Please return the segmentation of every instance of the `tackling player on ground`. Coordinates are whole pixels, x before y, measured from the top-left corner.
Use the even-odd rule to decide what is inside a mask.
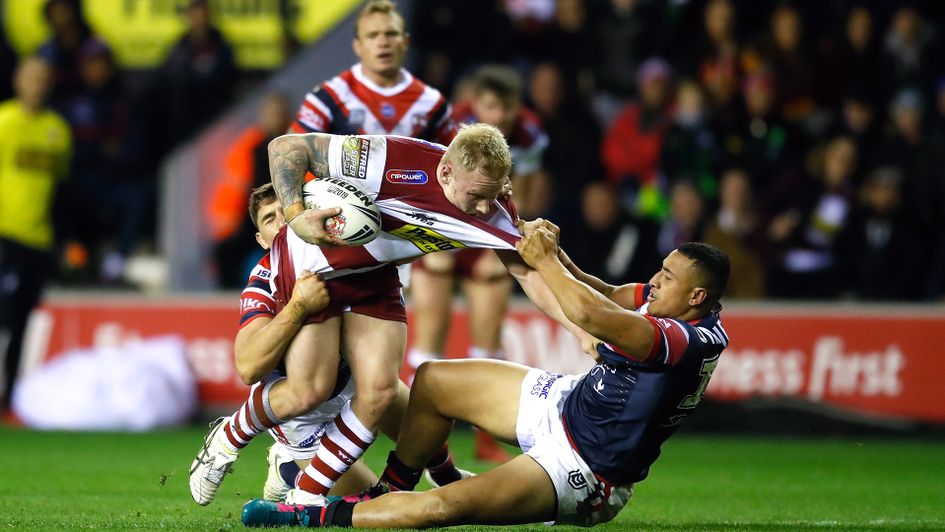
[[[649,283],[612,286],[581,272],[558,247],[556,233],[551,226],[529,231],[517,246],[523,258],[542,275],[567,317],[598,338],[597,365],[584,375],[564,376],[501,361],[473,360],[429,362],[420,367],[396,450],[390,455],[384,477],[401,479],[390,487],[408,491],[416,485],[424,459],[447,437],[455,419],[472,423],[508,442],[517,442],[526,453],[487,473],[424,493],[390,493],[362,503],[338,501],[316,506],[279,505],[257,500],[244,505],[243,523],[250,526],[295,525],[412,528],[466,524],[512,524],[553,521],[557,523],[589,526],[611,520],[629,500],[634,484],[645,479],[664,442],[697,407],[728,339],[721,322],[719,299],[728,281],[729,259],[718,249],[701,243],[686,243],[668,255]]]

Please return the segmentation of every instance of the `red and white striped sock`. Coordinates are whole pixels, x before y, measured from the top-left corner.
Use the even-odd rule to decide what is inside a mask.
[[[313,460],[303,471],[303,475],[299,478],[298,487],[311,493],[326,495],[336,482],[366,450],[375,439],[376,434],[367,429],[356,416],[348,402],[320,439],[320,445]]]
[[[248,399],[231,417],[228,424],[224,426],[223,444],[232,451],[237,452],[248,445],[255,436],[282,423],[282,420],[274,415],[269,400],[269,392],[274,384],[285,378],[279,378],[264,383],[260,383],[252,388]]]

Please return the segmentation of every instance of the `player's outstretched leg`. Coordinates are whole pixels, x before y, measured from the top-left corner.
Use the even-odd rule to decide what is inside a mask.
[[[210,428],[197,455],[191,464],[190,475],[190,489],[194,500],[201,505],[206,505],[212,502],[225,476],[229,471],[232,464],[238,457],[238,453],[229,449],[222,441],[223,429],[229,421],[229,417],[221,417],[210,424]]]

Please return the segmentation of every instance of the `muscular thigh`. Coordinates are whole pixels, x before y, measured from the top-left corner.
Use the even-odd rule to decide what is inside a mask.
[[[295,336],[286,353],[285,360],[287,377],[290,386],[304,386],[313,384],[334,387],[340,354],[341,317],[334,317],[320,323],[312,323],[304,325]]]
[[[504,361],[481,359],[451,360],[430,362],[424,365],[414,385],[424,387],[424,393],[429,393],[441,415],[473,424],[509,443],[516,444],[516,424],[519,408],[521,384],[530,368],[525,366]]]
[[[360,314],[349,312],[344,314],[342,328],[342,347],[351,367],[357,387],[376,385],[385,386],[395,386],[403,360],[406,343],[406,324],[399,321],[380,319]]]

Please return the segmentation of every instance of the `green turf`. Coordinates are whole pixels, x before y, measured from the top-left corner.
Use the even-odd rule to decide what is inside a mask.
[[[833,528],[843,530],[908,529],[945,529],[945,446],[940,442],[739,439],[680,435],[669,441],[648,480],[638,485],[632,503],[613,522],[597,528],[605,530],[784,530]],[[67,528],[222,529],[238,528],[241,503],[260,494],[265,472],[265,449],[269,437],[258,439],[242,456],[211,507],[199,507],[191,501],[187,485],[188,466],[202,438],[202,428],[140,434],[43,433],[0,428],[0,528],[57,529]],[[466,432],[458,432],[450,443],[461,465],[480,471],[484,465],[470,461],[472,437]],[[378,470],[390,444],[384,440],[369,453],[369,464]],[[546,530],[540,524],[532,530]]]

